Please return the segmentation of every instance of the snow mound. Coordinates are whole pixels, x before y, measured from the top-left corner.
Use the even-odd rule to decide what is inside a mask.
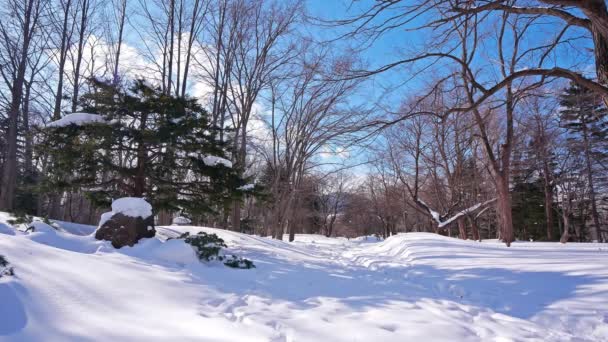
[[[222,165],[228,168],[232,168],[232,162],[224,158],[216,156],[206,156],[203,158],[203,162],[208,166],[213,166]]]
[[[62,118],[58,120],[47,123],[45,127],[63,127],[71,125],[75,125],[80,126],[89,124],[100,123],[106,123],[107,121],[100,115],[96,114],[84,113],[79,112],[69,114]]]
[[[50,234],[55,234],[57,233],[57,229],[41,221],[33,221],[30,225],[30,227],[32,227],[34,232],[40,232]]]
[[[161,244],[153,250],[152,256],[153,256],[161,260],[172,262],[179,264],[183,264],[198,263],[199,261],[195,253],[193,248],[183,240],[179,239],[171,239]]]
[[[85,236],[94,233],[98,226],[93,225],[81,224],[69,222],[53,220],[53,225],[57,225],[60,229],[62,231],[75,235]]]
[[[182,216],[178,216],[178,217],[173,218],[172,223],[174,225],[187,225],[191,224],[191,220],[187,218]]]
[[[0,234],[0,252],[14,265],[17,276],[0,279],[0,341],[139,341],[146,339],[165,341],[347,341],[360,340],[383,341],[608,341],[608,250],[604,244],[516,242],[509,248],[497,241],[465,241],[424,233],[400,234],[380,241],[373,237],[350,239],[296,234],[294,243],[212,228],[188,226],[159,226],[156,238],[144,239],[134,246],[115,250],[107,241],[97,241],[91,236],[78,236],[37,223],[42,229],[36,233]],[[253,260],[258,268],[244,272],[218,264],[199,263],[192,248],[181,239],[167,239],[188,232],[195,234],[200,231],[218,234],[228,245],[227,251]],[[0,212],[0,229],[10,227],[9,216]]]
[[[0,234],[11,235],[15,235],[15,229],[8,225],[0,222]]]

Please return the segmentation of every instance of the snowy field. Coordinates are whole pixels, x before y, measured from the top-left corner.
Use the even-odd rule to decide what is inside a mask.
[[[380,242],[372,238],[351,240],[300,235],[291,243],[219,230],[194,227],[158,227],[158,239],[148,239],[131,248],[113,249],[108,243],[96,241],[90,234],[95,227],[61,223],[61,231],[42,228],[28,234],[14,231],[6,222],[7,216],[0,213],[0,251],[15,268],[16,276],[0,278],[0,340],[5,341],[608,341],[608,245],[515,242],[510,249],[495,241],[479,243],[420,233],[402,234]],[[257,268],[250,270],[234,270],[217,263],[203,264],[197,260],[189,247],[178,240],[163,241],[184,231],[197,232],[201,230],[216,233],[225,239],[231,251],[254,261]]]

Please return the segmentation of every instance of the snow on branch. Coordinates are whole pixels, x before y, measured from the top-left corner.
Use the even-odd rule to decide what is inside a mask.
[[[244,191],[250,191],[254,189],[255,188],[255,184],[253,184],[249,183],[251,184],[246,184],[237,188],[237,190]]]
[[[216,156],[205,156],[203,159],[204,164],[208,166],[213,166],[222,165],[228,168],[232,168],[232,162],[224,158]]]
[[[432,209],[423,201],[419,199],[415,200],[417,204],[423,208],[437,223],[439,228],[443,228],[461,217],[473,212],[481,208],[484,208],[488,205],[496,201],[496,197],[487,201],[474,205],[459,212],[447,219],[443,217],[437,212]]]
[[[71,125],[75,125],[80,126],[89,124],[100,123],[108,123],[101,115],[88,113],[78,113],[73,113],[69,114],[62,118],[58,120],[53,121],[46,124],[46,127],[65,127]]]

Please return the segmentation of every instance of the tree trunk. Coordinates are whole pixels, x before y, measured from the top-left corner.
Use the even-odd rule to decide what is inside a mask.
[[[127,0],[122,0],[119,26],[117,42],[117,46],[116,55],[114,61],[113,80],[113,84],[117,86],[119,79],[119,65],[123,36],[125,21]]]
[[[547,240],[550,241],[552,240],[552,232],[554,223],[553,216],[553,188],[551,182],[549,171],[550,172],[546,158],[543,162],[544,182],[544,200],[546,220],[546,228]]]
[[[241,204],[240,200],[234,200],[232,203],[232,216],[231,220],[232,225],[231,227],[233,231],[240,232],[241,228]]]
[[[11,211],[14,209],[14,200],[17,178],[18,117],[19,117],[25,79],[25,74],[28,60],[29,48],[33,32],[37,18],[32,18],[34,9],[34,1],[31,1],[26,4],[23,27],[23,42],[20,55],[18,61],[18,67],[11,90],[11,102],[7,114],[8,114],[7,145],[6,158],[3,165],[2,176],[0,184],[0,209]]]
[[[24,168],[25,173],[25,177],[30,181],[34,175],[33,168],[33,142],[32,135],[30,131],[30,126],[29,119],[30,115],[29,110],[32,82],[27,82],[25,85],[25,93],[23,101],[23,127],[25,134]]]
[[[497,211],[499,214],[499,223],[500,237],[506,244],[508,247],[514,240],[511,205],[511,200],[509,190],[509,185],[508,181],[504,176],[500,176],[497,180]]]
[[[466,226],[465,222],[464,217],[459,217],[461,218],[457,219],[457,223],[459,231],[459,238],[465,240],[467,240],[467,233]]]
[[[61,104],[63,97],[63,85],[65,65],[67,58],[67,53],[69,45],[68,36],[68,22],[70,14],[70,9],[72,0],[67,0],[63,13],[64,17],[61,35],[61,43],[59,59],[58,72],[58,79],[53,115],[53,120],[59,120],[61,117]]]
[[[564,243],[568,242],[569,238],[569,210],[568,210],[565,205],[562,210],[563,226],[563,233],[560,239],[560,243]]]
[[[608,9],[605,0],[587,0],[581,2],[580,6],[584,14],[588,17],[591,22],[591,28],[594,44],[594,50],[596,66],[596,70],[598,81],[604,85],[608,84]]]
[[[76,58],[76,62],[74,68],[74,79],[72,99],[71,111],[76,112],[78,101],[79,96],[80,76],[80,71],[83,57],[86,31],[88,20],[89,0],[83,0],[82,3],[80,29],[79,27],[78,48]]]
[[[475,241],[481,241],[480,234],[479,236],[479,231],[476,220],[473,218],[469,216],[468,219],[470,223],[471,227],[472,237]]]
[[[599,219],[599,215],[597,207],[595,192],[595,186],[593,176],[593,172],[591,151],[589,139],[589,133],[587,129],[587,123],[585,119],[582,120],[583,135],[583,139],[585,152],[587,180],[588,180],[590,194],[589,195],[591,203],[592,217],[595,230],[595,240],[601,242],[603,241]]]

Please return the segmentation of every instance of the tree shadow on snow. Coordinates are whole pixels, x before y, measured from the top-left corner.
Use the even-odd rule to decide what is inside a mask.
[[[15,282],[0,282],[0,337],[2,336],[11,335],[19,331],[25,327],[27,323],[27,317],[24,306],[19,297],[17,292],[25,293],[27,291],[23,287]]]
[[[356,309],[379,307],[388,302],[401,301],[415,302],[422,299],[445,300],[484,308],[518,318],[528,319],[543,311],[551,304],[572,297],[578,287],[608,281],[607,278],[564,274],[560,272],[542,272],[516,271],[494,267],[475,267],[463,269],[445,269],[427,265],[392,264],[388,262],[379,267],[334,263],[321,258],[317,261],[297,262],[286,260],[270,252],[258,251],[244,255],[255,261],[258,268],[253,270],[237,270],[208,267],[204,265],[190,266],[195,282],[215,287],[218,291],[229,292],[239,295],[251,295],[288,301],[304,309],[318,305],[315,297],[326,297],[335,299]]]

